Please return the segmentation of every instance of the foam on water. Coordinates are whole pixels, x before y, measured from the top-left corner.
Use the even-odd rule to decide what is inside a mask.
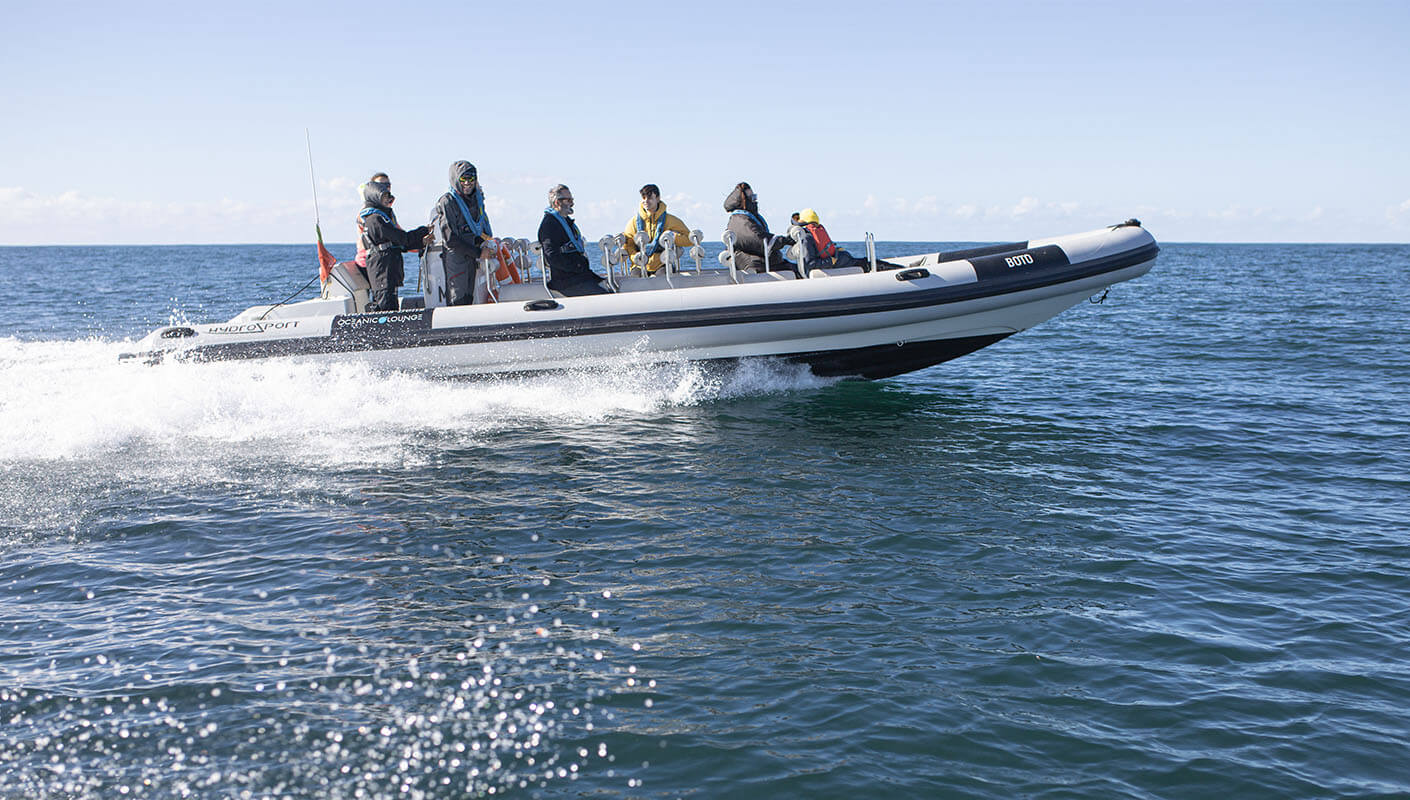
[[[344,501],[356,488],[342,490],[326,477],[350,470],[423,467],[451,449],[495,444],[498,435],[513,431],[575,429],[620,416],[636,419],[721,399],[826,386],[802,366],[774,361],[747,361],[725,369],[683,362],[659,363],[628,356],[617,368],[516,378],[451,380],[413,373],[375,369],[354,360],[307,364],[286,360],[150,366],[117,360],[132,344],[95,339],[39,342],[4,338],[0,340],[0,429],[16,433],[0,439],[0,474],[8,484],[0,500],[0,533],[76,530],[94,506],[129,493],[218,486],[262,495],[297,496],[302,503]]]
[[[799,365],[755,360],[724,371],[684,362],[660,364],[627,358],[618,368],[534,377],[459,381],[374,369],[356,361],[303,363],[287,360],[146,366],[117,361],[132,345],[99,340],[36,342],[0,338],[0,428],[23,433],[0,441],[0,463],[102,458],[138,445],[199,459],[246,443],[311,466],[404,462],[401,446],[420,434],[446,435],[461,443],[508,428],[592,423],[617,414],[639,415],[726,398],[826,385]]]

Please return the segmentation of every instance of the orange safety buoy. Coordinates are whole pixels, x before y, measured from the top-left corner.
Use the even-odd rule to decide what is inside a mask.
[[[497,251],[499,266],[495,275],[497,281],[501,283],[510,282],[518,284],[523,282],[515,261],[514,254],[505,243],[501,243]]]

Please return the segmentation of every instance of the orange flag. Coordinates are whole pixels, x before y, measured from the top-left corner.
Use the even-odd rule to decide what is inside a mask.
[[[317,238],[317,250],[318,254],[320,281],[327,282],[332,268],[337,262],[336,258],[327,250],[322,239],[321,230],[317,223],[315,227]]]

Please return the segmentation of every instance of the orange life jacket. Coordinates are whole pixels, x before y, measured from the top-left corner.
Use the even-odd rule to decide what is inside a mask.
[[[819,223],[805,223],[801,226],[813,240],[817,254],[821,257],[831,260],[836,256],[837,249],[824,227]]]

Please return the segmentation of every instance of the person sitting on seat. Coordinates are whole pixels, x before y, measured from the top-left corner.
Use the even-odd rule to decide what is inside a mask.
[[[727,229],[736,235],[736,267],[742,271],[765,272],[765,250],[772,235],[766,223],[758,213],[757,195],[747,182],[741,182],[733,189],[724,202],[724,209],[730,213]],[[769,250],[769,271],[798,271],[797,266],[784,258],[783,250],[792,241],[786,236],[778,238]]]
[[[857,258],[833,242],[814,209],[806,208],[796,215],[797,219],[790,233],[798,243],[797,248],[791,248],[790,252],[799,250],[799,259],[805,270],[853,267],[868,269],[870,263],[864,258]],[[898,269],[899,265],[877,260],[878,269]]]
[[[559,184],[549,190],[549,203],[537,233],[537,239],[541,246],[545,266],[552,272],[548,287],[564,296],[576,296],[611,293],[600,283],[603,279],[591,270],[583,237],[572,217],[574,199],[567,185]]]
[[[646,273],[653,274],[660,268],[663,249],[659,243],[662,233],[668,230],[675,232],[677,245],[683,248],[690,247],[690,230],[678,217],[667,213],[666,204],[661,201],[659,187],[653,183],[641,187],[640,194],[643,199],[636,215],[628,221],[624,230],[625,249],[629,257],[634,256],[639,249],[635,239],[637,234],[644,231],[651,237],[651,243],[647,245],[645,253],[647,260],[645,267]]]
[[[798,241],[801,252],[800,261],[806,270],[854,266],[865,267],[868,262],[864,259],[857,259],[844,249],[837,247],[822,224],[815,210],[811,208],[804,208],[798,215],[798,227],[801,233],[795,237]]]
[[[363,228],[362,242],[366,251],[366,268],[371,289],[368,311],[393,311],[398,309],[397,289],[404,281],[403,251],[419,251],[423,245],[422,241],[429,229],[424,225],[408,232],[400,227],[391,206],[395,199],[388,183],[373,181],[363,186],[364,208],[358,216]]]
[[[494,257],[495,249],[491,242],[493,234],[485,208],[483,191],[477,180],[477,169],[468,161],[459,160],[450,165],[450,188],[437,202],[432,212],[432,225],[444,247],[443,260],[448,305],[463,305],[472,303],[475,271],[479,259]]]

